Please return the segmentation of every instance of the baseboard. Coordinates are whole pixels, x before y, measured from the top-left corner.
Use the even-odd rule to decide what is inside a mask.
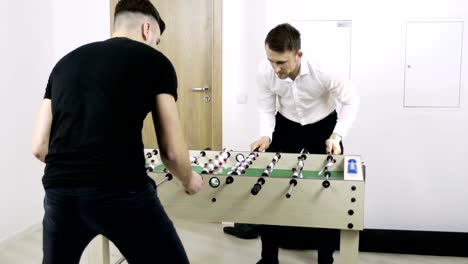
[[[359,251],[364,252],[392,253],[403,254],[442,256],[468,257],[468,233],[460,232],[415,231],[405,230],[366,229],[360,232]],[[280,247],[295,249],[317,249],[321,240],[320,236],[333,234],[324,234],[317,233],[317,229],[306,230],[302,229],[298,231],[289,231],[290,238],[283,238],[280,243]],[[337,229],[336,238],[336,249],[338,250],[338,246],[339,234]],[[317,239],[311,239],[311,237],[317,237]]]
[[[4,249],[6,247],[10,244],[15,242],[21,239],[25,236],[29,234],[37,231],[41,229],[42,227],[42,222],[40,221],[23,229],[17,232],[10,236],[9,236],[2,240],[0,240],[0,250]]]
[[[468,252],[467,248],[468,244],[468,233],[458,232],[415,231],[396,230],[365,229],[360,235],[360,251],[369,252],[395,253],[402,254],[430,255],[441,256],[449,256],[468,257]]]

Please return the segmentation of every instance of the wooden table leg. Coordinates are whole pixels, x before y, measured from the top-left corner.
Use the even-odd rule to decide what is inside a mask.
[[[339,260],[341,260],[337,263],[344,264],[357,264],[358,262],[359,246],[359,231],[357,230],[341,230],[340,241],[340,251]]]
[[[109,241],[106,237],[99,235],[90,243],[89,248],[88,256],[89,260],[89,264],[110,264],[110,256]]]

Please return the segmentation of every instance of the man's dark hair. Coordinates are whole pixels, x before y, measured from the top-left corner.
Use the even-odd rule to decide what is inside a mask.
[[[276,52],[294,51],[298,51],[301,47],[300,32],[295,28],[291,24],[285,23],[277,26],[271,30],[267,35],[265,40],[265,44],[272,50]]]
[[[114,20],[120,13],[129,12],[140,13],[146,15],[154,17],[158,24],[159,25],[161,34],[165,31],[165,23],[162,19],[159,13],[152,3],[148,0],[120,0],[117,4],[115,9]]]

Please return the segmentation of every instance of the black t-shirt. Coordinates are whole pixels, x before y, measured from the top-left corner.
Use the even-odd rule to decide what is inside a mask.
[[[145,184],[148,180],[145,169],[145,160],[141,133],[144,119],[154,106],[156,94],[167,93],[173,95],[177,100],[177,77],[171,62],[160,52],[142,43],[125,38],[113,38],[105,41],[88,44],[78,48],[61,59],[54,68],[49,78],[44,98],[51,99],[53,116],[45,172],[43,178],[44,187],[77,187],[102,186],[132,188]]]

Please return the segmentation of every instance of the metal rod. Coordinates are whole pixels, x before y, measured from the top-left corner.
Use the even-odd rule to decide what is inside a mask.
[[[287,193],[286,194],[286,198],[290,198],[292,196],[292,192],[294,188],[297,184],[296,178],[295,180],[294,178],[290,180],[290,186]]]
[[[288,191],[286,195],[287,198],[290,198],[292,196],[292,192],[295,185],[291,183]]]
[[[156,183],[156,186],[158,186],[167,181],[168,179],[167,175],[166,177],[163,178],[163,179]]]
[[[121,257],[117,262],[114,263],[116,264],[120,264],[124,262],[125,261],[126,261],[125,257]]]
[[[158,186],[163,183],[167,181],[168,181],[172,180],[173,176],[172,175],[168,173],[163,179],[156,183],[156,186]]]
[[[193,91],[208,91],[209,89],[209,87],[194,87],[190,89]]]

